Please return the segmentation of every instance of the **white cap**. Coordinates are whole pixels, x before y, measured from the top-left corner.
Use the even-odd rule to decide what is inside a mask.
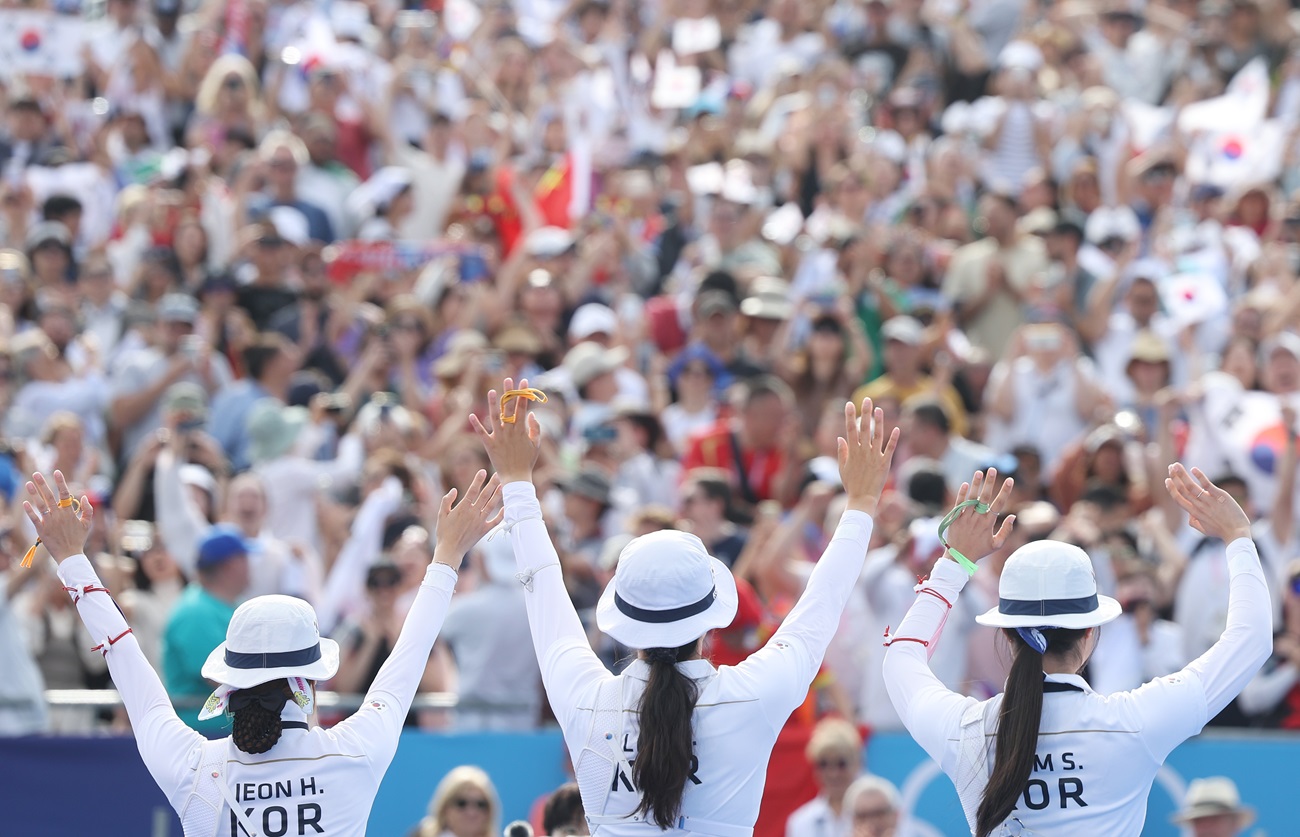
[[[298,247],[304,247],[310,242],[309,223],[304,213],[294,207],[288,206],[275,206],[268,211],[267,218],[271,223],[280,237],[291,244]]]
[[[591,341],[584,341],[573,347],[566,355],[562,363],[562,368],[567,371],[574,387],[582,387],[602,374],[616,370],[627,360],[628,354],[627,350],[621,347],[610,349]]]
[[[1110,238],[1118,238],[1127,242],[1136,240],[1141,234],[1140,222],[1133,210],[1125,205],[1118,207],[1100,207],[1093,211],[1086,222],[1085,233],[1088,242],[1098,244]]]
[[[251,599],[236,609],[227,629],[226,640],[212,651],[201,670],[203,677],[237,689],[250,688],[273,680],[295,676],[318,681],[328,680],[338,672],[339,646],[334,640],[320,637],[316,614],[310,604],[301,599],[283,595],[266,595]]]
[[[891,340],[913,346],[920,345],[924,337],[924,326],[916,318],[906,315],[897,315],[887,320],[882,326],[881,331],[882,337],[887,341]]]
[[[570,339],[576,341],[586,340],[596,334],[605,334],[613,336],[619,332],[619,322],[616,313],[609,307],[600,303],[586,303],[575,310],[569,325],[568,334]]]
[[[975,618],[979,624],[995,627],[1016,628],[1050,628],[1080,629],[1102,625],[1118,617],[1123,610],[1114,598],[1098,594],[1094,568],[1086,552],[1075,545],[1044,539],[1021,546],[1006,561],[999,582],[999,606]]]
[[[726,565],[709,555],[702,541],[696,536],[678,531],[666,530],[637,537],[621,552],[613,580],[606,588],[597,607],[597,623],[600,630],[632,649],[676,648],[701,637],[711,630],[727,627],[735,617],[738,599],[735,581]]]
[[[537,258],[556,258],[566,253],[575,243],[574,236],[570,231],[560,227],[550,226],[544,226],[530,232],[525,238],[523,244],[526,253]]]
[[[1043,65],[1043,55],[1037,46],[1027,41],[1015,40],[1007,43],[998,57],[998,66],[1003,69],[1022,69],[1037,72]]]
[[[386,166],[381,168],[349,195],[347,202],[348,209],[358,218],[368,217],[383,211],[405,189],[409,188],[413,182],[412,175],[408,169],[396,166]]]

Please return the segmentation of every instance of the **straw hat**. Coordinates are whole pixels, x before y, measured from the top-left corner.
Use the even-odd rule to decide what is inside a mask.
[[[1191,782],[1183,801],[1183,807],[1171,817],[1172,823],[1185,824],[1206,817],[1228,814],[1235,814],[1237,818],[1237,832],[1247,828],[1254,822],[1256,817],[1254,809],[1241,804],[1238,789],[1233,781],[1226,777],[1197,778]]]

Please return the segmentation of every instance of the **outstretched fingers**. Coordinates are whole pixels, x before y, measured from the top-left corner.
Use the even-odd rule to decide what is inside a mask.
[[[496,389],[489,389],[488,396],[487,423],[485,427],[471,414],[471,421],[486,437],[495,434],[498,429],[500,408],[500,395]]]
[[[68,486],[65,478],[61,470],[56,469],[53,474],[57,498],[61,499],[72,499],[73,495]]]
[[[41,473],[38,472],[33,475],[33,479],[29,484],[29,492],[34,487],[40,499],[45,505],[46,510],[54,507],[57,501],[54,491]]]
[[[493,474],[491,478],[485,483],[479,491],[473,505],[477,509],[484,512],[491,507],[492,503],[498,492],[500,481],[499,475]],[[485,475],[487,471],[480,471],[479,474]]]
[[[986,506],[990,505],[994,498],[994,493],[997,487],[997,470],[994,468],[990,468],[983,474],[983,482],[978,497],[979,501]]]
[[[451,512],[457,495],[457,489],[453,487],[443,496],[441,504],[439,517],[444,518]]]
[[[513,406],[513,424],[520,427],[520,421],[528,414],[529,398],[520,397],[516,397]],[[521,390],[528,390],[528,383],[526,378],[520,380],[518,387]],[[506,378],[506,385],[509,389],[511,379]]]
[[[1014,487],[1014,478],[1009,478],[1004,480],[996,495],[989,504],[990,513],[995,514],[1000,514],[1007,506],[1011,500]]]
[[[480,496],[482,487],[487,480],[487,470],[480,469],[475,474],[466,490],[465,496],[472,506],[476,503]]]
[[[22,505],[25,513],[36,529],[38,535],[43,531],[44,521],[42,517],[37,511],[30,501],[24,501]]]
[[[1001,548],[1011,533],[1013,529],[1016,516],[1013,514],[1008,516],[1004,519],[1002,524],[994,534],[992,542],[995,548]]]
[[[901,435],[901,431],[899,427],[894,427],[888,439],[885,444],[883,455],[887,462],[891,462]],[[882,416],[879,421],[883,424],[883,413],[879,410],[876,412]]]
[[[844,411],[845,419],[845,432],[844,439],[850,450],[856,447],[860,444],[860,428],[857,411],[852,401],[846,402]]]

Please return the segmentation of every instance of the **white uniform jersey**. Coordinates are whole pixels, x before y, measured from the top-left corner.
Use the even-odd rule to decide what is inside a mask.
[[[1173,748],[1198,732],[1239,693],[1272,651],[1269,594],[1253,543],[1241,538],[1229,545],[1230,602],[1226,632],[1210,650],[1177,673],[1148,682],[1140,688],[1103,697],[1077,675],[1046,675],[1040,734],[1033,771],[1010,819],[1018,819],[1026,834],[1140,835],[1146,815],[1148,793],[1159,768]],[[910,733],[954,782],[973,831],[977,809],[994,763],[994,740],[1002,695],[983,702],[948,691],[929,670],[925,644],[896,641],[886,653],[884,675],[893,701]],[[949,607],[937,596],[920,594],[895,636],[937,642]],[[969,577],[955,562],[941,559],[924,585],[953,603]]]
[[[638,742],[638,706],[650,668],[641,660],[634,661],[620,677],[613,677],[593,652],[567,592],[533,486],[525,482],[512,482],[503,488],[506,516],[522,578],[527,578],[527,612],[547,694],[572,754],[584,800],[595,797],[604,800],[604,811],[587,809],[587,817],[600,818],[599,837],[646,837],[650,835],[709,834],[718,837],[748,837],[758,814],[770,752],[790,713],[804,701],[862,567],[873,525],[869,515],[847,511],[797,604],[765,646],[738,666],[716,669],[705,659],[680,662],[677,669],[696,681],[699,691],[693,722],[695,736],[694,759],[677,828],[662,830],[651,822],[627,819],[637,808],[642,798],[628,769],[635,761]],[[622,706],[621,731],[613,743],[622,761],[598,788],[583,782],[588,766],[581,755],[590,743],[601,695],[612,693]]]
[[[308,727],[307,718],[292,700],[282,713],[287,725],[279,741],[265,754],[249,755],[231,746],[224,773],[230,795],[260,836],[324,834],[333,837],[364,837],[374,795],[396,751],[402,727],[448,605],[457,577],[451,567],[432,563],[391,653],[367,694],[362,709],[331,729]],[[182,816],[196,788],[204,738],[184,724],[177,715],[159,679],[132,635],[127,634],[112,644],[107,654],[108,667],[130,718],[142,760],[174,809]],[[97,641],[121,636],[128,626],[107,593],[82,591],[88,585],[101,586],[94,570],[85,556],[73,556],[59,565],[59,578],[72,592],[83,621]],[[216,837],[242,837],[247,834],[227,805],[219,812]],[[190,834],[185,837],[213,837],[212,833]]]

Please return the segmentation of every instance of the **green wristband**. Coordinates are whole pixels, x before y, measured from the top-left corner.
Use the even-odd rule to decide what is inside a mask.
[[[958,565],[962,567],[970,576],[974,575],[977,569],[977,565],[963,554],[948,545],[946,549],[950,557],[952,557]]]
[[[941,521],[938,527],[938,535],[941,542],[949,554],[969,575],[973,576],[978,566],[963,554],[949,545],[945,536],[947,530],[965,508],[973,507],[977,514],[987,514],[990,509],[989,505],[976,499],[970,499],[957,504]]]

